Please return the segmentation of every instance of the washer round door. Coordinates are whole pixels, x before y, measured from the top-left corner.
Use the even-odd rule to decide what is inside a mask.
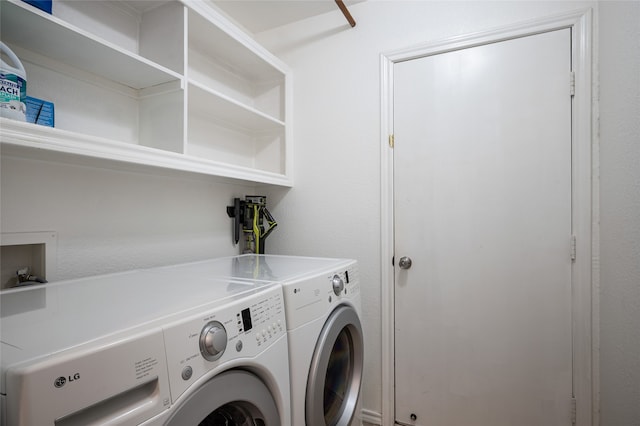
[[[306,402],[306,410],[305,414],[307,426],[348,426],[354,416],[360,391],[362,375],[364,350],[362,327],[357,314],[353,307],[346,305],[341,305],[331,313],[322,330],[315,349],[307,381]]]
[[[226,425],[231,426],[280,426],[281,422],[276,403],[267,386],[255,375],[243,370],[230,370],[217,375],[199,388],[184,401],[171,416],[165,426],[183,426],[187,425],[210,426]]]

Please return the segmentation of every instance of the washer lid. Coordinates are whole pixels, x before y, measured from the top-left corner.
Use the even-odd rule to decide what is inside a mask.
[[[327,258],[294,256],[245,254],[237,256],[219,258],[166,268],[172,270],[174,274],[178,271],[187,269],[196,270],[204,276],[229,278],[234,279],[285,283],[300,279],[312,274],[318,274],[324,271],[332,271],[343,267],[355,261],[348,259]]]
[[[212,308],[264,288],[267,283],[255,284],[251,282],[220,279],[204,276],[191,268],[181,268],[179,275],[163,268],[136,271],[85,278],[0,292],[0,324],[2,372],[13,363],[51,354],[88,342],[118,333],[120,334],[159,326],[161,322],[183,311],[198,307]]]

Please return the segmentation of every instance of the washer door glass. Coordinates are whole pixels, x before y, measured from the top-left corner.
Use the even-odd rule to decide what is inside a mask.
[[[363,337],[361,325],[357,314],[353,308],[347,305],[342,305],[334,310],[325,324],[316,345],[307,382],[306,409],[306,420],[308,425],[346,426],[350,423],[354,415],[360,390],[363,365]]]
[[[231,403],[227,404],[217,409],[200,422],[198,426],[266,426],[263,416],[255,406],[241,401]]]
[[[187,425],[210,426],[281,426],[281,421],[275,400],[268,388],[257,376],[242,370],[231,370],[218,375],[193,392],[176,410],[167,422],[166,426],[183,426]]]

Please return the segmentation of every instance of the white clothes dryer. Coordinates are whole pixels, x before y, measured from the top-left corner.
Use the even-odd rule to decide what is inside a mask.
[[[160,425],[181,426],[221,424],[278,426],[291,424],[287,334],[282,286],[264,282],[235,281],[202,277],[189,268],[161,268],[87,278],[1,292],[1,373],[0,378],[1,424],[5,426],[135,425],[156,426]]]
[[[248,254],[204,261],[189,266],[204,276],[216,276],[237,280],[277,282],[283,286],[286,310],[289,350],[292,404],[292,424],[296,426],[344,426],[360,424],[359,397],[361,386],[364,353],[361,311],[360,280],[358,266],[356,260],[290,256]]]

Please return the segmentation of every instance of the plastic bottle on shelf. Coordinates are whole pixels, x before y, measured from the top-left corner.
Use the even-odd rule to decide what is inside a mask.
[[[26,107],[25,103],[26,97],[27,81],[26,72],[21,62],[11,49],[4,43],[0,41],[0,52],[3,56],[0,59],[0,116],[9,118],[20,121],[26,121]],[[8,58],[12,64],[5,62],[4,57]]]

